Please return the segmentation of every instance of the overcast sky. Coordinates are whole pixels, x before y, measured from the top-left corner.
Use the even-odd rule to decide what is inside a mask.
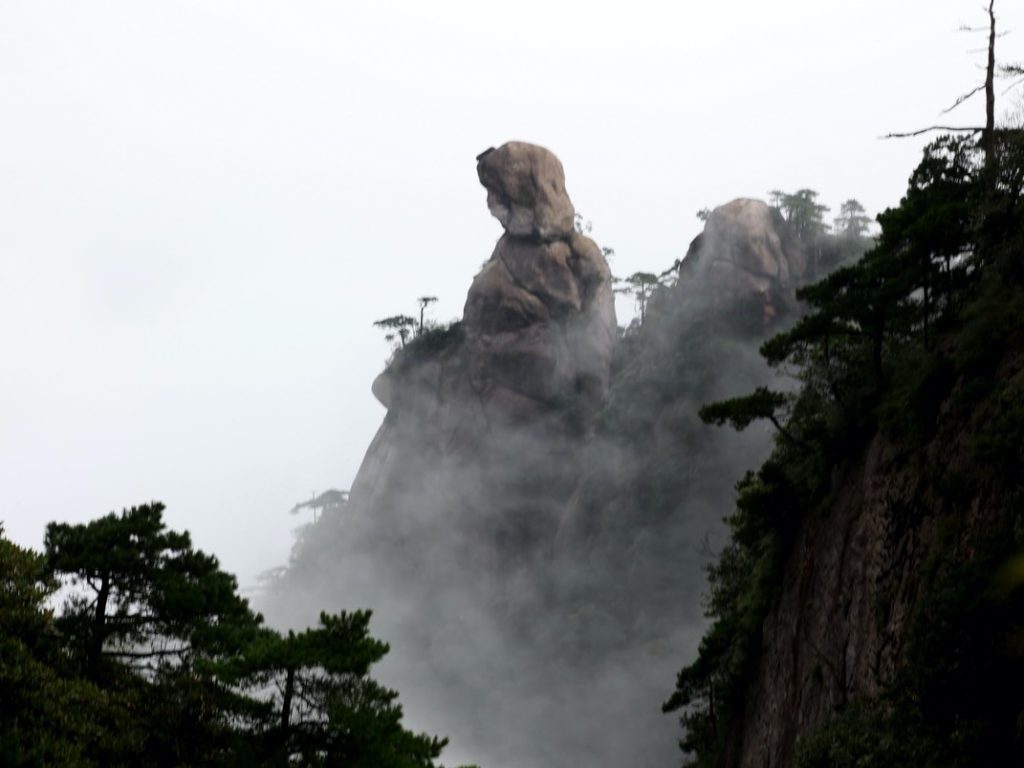
[[[39,547],[47,520],[81,521],[154,498],[167,503],[170,525],[186,529],[248,585],[259,571],[285,562],[295,520],[286,511],[313,491],[348,487],[384,412],[369,390],[389,351],[373,320],[397,312],[413,313],[417,295],[437,295],[436,319],[458,318],[469,283],[500,233],[476,178],[474,156],[487,147],[515,138],[546,145],[563,159],[570,194],[600,243],[615,248],[614,272],[665,269],[698,233],[697,209],[779,188],[812,187],[830,207],[853,195],[873,214],[898,201],[925,140],[880,142],[880,134],[934,124],[940,110],[979,81],[982,38],[955,32],[960,23],[983,24],[980,0],[778,0],[720,0],[714,3],[476,2],[61,2],[0,0],[0,517],[10,538]],[[1005,59],[1024,59],[1024,3],[999,0]],[[943,120],[977,125],[984,104],[974,101]]]

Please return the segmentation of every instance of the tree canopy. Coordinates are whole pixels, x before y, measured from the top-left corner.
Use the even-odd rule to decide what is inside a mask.
[[[857,200],[851,198],[841,204],[839,214],[834,221],[834,233],[840,236],[857,238],[866,236],[872,220],[867,216],[863,205]]]
[[[318,627],[285,634],[269,629],[239,594],[235,578],[221,569],[216,559],[194,548],[188,534],[169,530],[163,520],[163,505],[155,502],[80,524],[51,523],[46,530],[44,553],[35,554],[0,537],[0,739],[0,762],[5,765],[90,766],[355,766],[393,768],[432,768],[446,741],[406,731],[396,693],[370,678],[371,667],[385,655],[389,646],[369,635],[370,612],[321,614]],[[64,600],[59,612],[48,607],[58,593]]]
[[[766,342],[760,350],[769,364],[797,378],[801,389],[790,397],[761,388],[749,395],[706,406],[700,413],[709,422],[744,428],[757,419],[769,419],[779,430],[775,451],[761,469],[740,482],[736,509],[728,520],[733,536],[709,571],[709,615],[714,622],[702,641],[697,658],[680,672],[665,711],[679,712],[685,732],[681,747],[699,765],[716,765],[743,707],[745,691],[759,658],[762,627],[775,597],[801,518],[826,503],[835,472],[869,436],[888,429],[906,443],[933,434],[955,382],[961,408],[987,391],[1011,330],[1021,333],[1020,307],[1024,297],[1024,141],[1018,132],[996,130],[992,145],[964,136],[945,136],[928,145],[900,204],[878,216],[882,230],[874,247],[858,263],[842,267],[797,293],[810,310],[796,325]],[[913,625],[913,644],[930,650],[908,660],[903,687],[873,711],[852,714],[819,739],[809,741],[798,765],[861,765],[868,754],[880,764],[899,764],[900,755],[915,754],[910,764],[983,764],[956,762],[950,747],[934,739],[956,727],[964,734],[956,754],[993,757],[987,764],[1012,764],[1024,753],[1024,746],[1013,720],[1020,708],[998,695],[975,696],[975,679],[1018,679],[1023,673],[1019,656],[985,645],[1020,625],[1006,602],[979,609],[969,596],[955,605],[940,593],[927,621]],[[1024,468],[1024,410],[1009,405],[996,389],[986,407],[1001,415],[995,431],[1008,437],[978,440],[979,473],[993,465],[999,478],[1019,477]],[[956,583],[982,578],[991,566],[982,561],[948,577]],[[864,746],[865,727],[876,728],[891,741]],[[841,213],[853,227],[860,211],[845,205]],[[889,715],[912,711],[922,714],[917,720]],[[977,623],[981,640],[967,631]]]
[[[809,242],[814,238],[828,231],[828,227],[824,221],[824,214],[830,211],[828,207],[817,202],[818,193],[811,189],[804,188],[792,193],[787,193],[780,190],[772,190],[769,194],[771,206],[779,211],[795,235],[801,240]]]

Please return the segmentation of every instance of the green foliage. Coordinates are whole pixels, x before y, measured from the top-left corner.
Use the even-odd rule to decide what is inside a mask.
[[[799,521],[799,510],[812,507],[822,498],[822,484],[807,485],[808,478],[820,480],[813,463],[801,458],[795,446],[779,445],[773,457],[756,473],[749,473],[739,485],[736,511],[727,520],[733,538],[709,570],[708,617],[715,620],[701,642],[697,659],[678,674],[674,694],[662,705],[665,712],[679,711],[684,733],[680,745],[698,767],[716,765],[733,722],[743,712],[744,692],[759,659],[762,624],[781,586],[779,576]]]
[[[1024,760],[1024,736],[1019,729],[1024,710],[1019,696],[1024,682],[1024,595],[1019,583],[997,592],[996,581],[1004,565],[1021,554],[1020,544],[1014,542],[1007,519],[988,538],[977,545],[973,554],[949,557],[956,547],[940,540],[932,557],[937,563],[934,577],[916,607],[905,662],[892,695],[902,710],[915,705],[922,719],[922,730],[941,740],[950,764],[958,766],[1021,764]]]
[[[999,367],[1022,344],[1024,155],[1010,137],[1000,137],[998,162],[985,169],[979,147],[966,139],[945,137],[928,146],[900,205],[878,217],[883,229],[875,247],[857,264],[840,268],[798,294],[811,312],[761,348],[766,361],[797,376],[802,384],[783,419],[779,414],[788,398],[760,387],[751,395],[704,407],[700,415],[708,421],[742,429],[758,418],[773,420],[782,435],[764,468],[741,483],[736,513],[728,520],[733,537],[710,572],[709,616],[713,620],[695,661],[681,672],[666,709],[680,712],[686,735],[680,745],[701,765],[717,765],[759,654],[761,630],[780,584],[786,559],[802,519],[827,503],[832,473],[847,464],[879,426],[897,437],[909,451],[934,435],[942,418],[956,418],[969,427],[972,469],[926,477],[949,511],[994,485],[1013,485],[1024,469],[1024,373]],[[801,744],[798,767],[1018,764],[1024,759],[1019,692],[1024,684],[1023,596],[1018,585],[1000,600],[992,599],[991,576],[1024,544],[1005,531],[993,538],[1002,545],[979,549],[965,561],[949,554],[958,538],[947,539],[933,559],[898,685],[878,702],[852,706]],[[779,192],[775,201],[805,234],[813,231],[813,196],[794,201]],[[858,209],[844,206],[845,228],[859,228]],[[911,515],[897,524],[917,524]]]
[[[417,322],[415,318],[401,314],[390,316],[374,321],[373,325],[385,331],[385,339],[389,342],[394,342],[397,336],[398,341],[397,344],[398,348],[404,347],[417,326]]]
[[[405,731],[397,695],[369,678],[369,668],[387,652],[387,645],[369,636],[369,612],[321,616],[320,627],[285,636],[266,628],[237,592],[235,577],[221,571],[215,558],[192,548],[189,535],[166,529],[162,504],[152,503],[77,525],[50,523],[42,556],[0,539],[0,725],[0,764],[15,766],[353,766],[396,768],[432,768],[446,741]],[[48,606],[60,586],[67,597],[56,617]]]
[[[0,524],[0,583],[4,587],[0,592],[0,623],[11,635],[23,641],[36,642],[51,630],[52,616],[41,608],[57,586],[47,577],[45,562],[41,556],[26,549],[19,547],[3,537],[3,528]]]
[[[56,589],[56,581],[48,574],[43,556],[19,547],[3,537],[0,526],[0,652],[0,764],[15,766],[87,766],[123,764],[123,756],[137,748],[141,733],[126,722],[125,701],[107,694],[88,681],[78,678],[66,662],[62,642],[47,604]]]
[[[974,436],[969,445],[969,449],[978,466],[984,467],[987,475],[993,479],[1024,476],[1024,377],[1019,372],[993,397],[986,402],[980,411],[980,417],[985,420],[986,428]]]
[[[902,436],[908,448],[916,448],[932,437],[937,427],[941,408],[956,382],[955,369],[951,361],[940,352],[910,346],[902,355],[902,364],[894,368],[889,389],[878,407],[880,427],[889,434]]]
[[[663,286],[662,278],[656,274],[645,272],[636,272],[624,279],[618,280],[620,286],[615,289],[615,293],[625,293],[634,297],[641,325],[646,317],[648,303],[658,288]]]
[[[788,193],[778,190],[772,190],[769,194],[772,206],[781,212],[784,219],[795,236],[802,241],[809,242],[826,232],[828,228],[824,221],[824,214],[828,212],[829,208],[817,202],[818,193],[813,190],[804,188],[794,193]]]
[[[770,420],[776,427],[780,427],[777,415],[790,399],[782,393],[771,391],[764,387],[758,387],[753,394],[704,406],[699,410],[699,416],[704,422],[720,426],[727,424],[739,431],[746,429],[753,421],[763,419]]]
[[[392,768],[428,768],[439,755],[447,741],[405,731],[400,724],[402,713],[396,694],[369,678],[369,668],[386,654],[389,646],[369,636],[369,611],[332,615],[321,613],[319,627],[285,635],[267,631],[240,656],[223,667],[235,684],[243,683],[265,705],[261,737],[264,747],[283,765],[335,765]]]
[[[942,756],[941,745],[922,731],[920,720],[911,709],[896,711],[884,701],[857,702],[841,711],[835,719],[799,743],[794,768],[933,768],[948,765]]]
[[[220,570],[217,559],[193,549],[188,534],[168,531],[162,519],[163,505],[155,502],[79,525],[52,523],[46,529],[45,554],[48,569],[57,577],[65,577],[73,592],[67,597],[56,627],[67,636],[72,654],[81,659],[89,677],[99,682],[107,669],[117,669],[124,665],[150,671],[166,664],[182,664],[196,654],[215,654],[233,651],[259,620],[249,609],[246,601],[238,596],[235,578]]]
[[[396,351],[389,365],[389,369],[396,374],[409,369],[419,363],[432,358],[458,345],[464,337],[464,331],[460,320],[449,324],[439,325],[427,325],[425,329],[414,337],[403,347]]]
[[[444,325],[439,325],[426,319],[426,312],[429,307],[437,302],[438,298],[434,296],[421,296],[416,299],[419,313],[418,319],[404,314],[397,314],[374,321],[373,325],[385,331],[385,340],[392,345],[393,354],[392,359],[388,361],[389,365],[414,342],[420,342],[416,351],[405,358],[410,360],[430,351],[442,348],[455,339],[455,335],[460,332],[460,323],[456,322]]]

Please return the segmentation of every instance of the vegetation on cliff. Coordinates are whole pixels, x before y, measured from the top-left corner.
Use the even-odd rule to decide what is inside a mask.
[[[1024,145],[1020,131],[997,131],[989,148],[967,137],[944,137],[929,145],[900,205],[878,216],[882,229],[877,245],[864,258],[799,293],[812,312],[761,348],[768,363],[797,375],[801,388],[791,395],[761,391],[704,409],[706,418],[743,428],[755,417],[772,419],[779,427],[775,450],[763,467],[740,482],[736,510],[728,520],[733,538],[711,569],[708,614],[715,621],[702,642],[698,658],[681,672],[665,710],[680,712],[685,732],[681,745],[697,765],[734,764],[751,680],[761,660],[762,629],[782,586],[796,532],[813,516],[826,514],[841,488],[836,481],[876,434],[885,436],[923,479],[920,505],[914,510],[892,509],[891,526],[914,526],[930,515],[944,535],[933,537],[917,605],[897,674],[879,698],[841,706],[832,723],[802,739],[798,766],[1019,764],[1024,757],[1019,692],[1024,679],[1023,593],[1015,565],[1024,542],[1020,509],[1024,430],[1019,363],[1024,331]],[[939,463],[929,467],[922,446],[951,433],[969,434],[970,456],[958,462],[956,473]],[[994,505],[986,534],[971,530],[972,504]]]

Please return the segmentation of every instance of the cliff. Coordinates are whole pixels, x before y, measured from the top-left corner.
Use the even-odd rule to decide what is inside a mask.
[[[624,333],[615,326],[611,275],[600,248],[573,227],[574,214],[560,162],[544,148],[514,142],[479,155],[476,171],[504,233],[469,289],[461,322],[411,338],[373,384],[373,393],[389,409],[343,505],[303,532],[271,613],[284,624],[307,623],[306,602],[336,608],[373,607],[376,632],[393,645],[382,678],[403,691],[411,722],[429,731],[452,735],[454,757],[498,768],[575,765],[656,767],[675,760],[675,724],[657,713],[678,658],[693,652],[705,623],[701,609],[707,548],[722,537],[722,513],[732,502],[734,481],[770,451],[770,433],[737,436],[707,427],[696,416],[701,403],[766,383],[772,375],[755,350],[769,334],[792,324],[800,314],[794,291],[816,274],[806,245],[790,234],[783,218],[761,201],[738,200],[713,210],[703,233],[650,297],[645,320]]]
[[[999,350],[988,371],[990,390],[981,397],[967,390],[978,385],[975,372],[947,373],[947,390],[936,412],[932,433],[922,440],[890,428],[875,434],[837,472],[829,498],[801,524],[784,569],[777,601],[763,623],[761,656],[724,764],[749,767],[793,765],[802,742],[812,742],[815,733],[861,704],[907,707],[910,701],[893,699],[900,688],[921,686],[919,665],[926,662],[948,678],[923,680],[925,689],[961,700],[954,709],[970,710],[969,694],[990,697],[998,712],[999,690],[1013,679],[993,680],[982,663],[978,675],[959,679],[957,654],[970,656],[995,639],[992,662],[1006,649],[997,646],[1010,641],[1003,627],[994,638],[985,636],[986,627],[968,622],[986,613],[986,601],[999,608],[992,591],[997,575],[1020,548],[1020,468],[1004,466],[1008,457],[1015,466],[1021,451],[1018,401],[1024,385],[1024,338],[1019,331],[998,342]],[[1009,443],[997,446],[1002,458],[993,466],[991,441],[994,424],[1010,428]],[[969,728],[971,712],[960,712],[961,728]],[[967,764],[984,765],[983,755],[972,754]],[[942,706],[941,702],[916,701],[914,707]],[[963,598],[982,607],[953,605]],[[909,741],[916,737],[910,729],[902,734]],[[932,630],[946,636],[926,639]],[[954,728],[944,738],[956,739]]]
[[[860,261],[837,270],[801,293],[811,312],[761,347],[768,363],[798,373],[800,389],[789,393],[759,389],[703,410],[706,419],[744,429],[759,418],[773,424],[776,434],[772,456],[740,483],[728,540],[710,569],[709,626],[695,660],[683,669],[665,709],[682,713],[683,749],[701,766],[836,768],[859,766],[1014,766],[1024,761],[1020,689],[1024,682],[1024,481],[1024,270],[1024,180],[1020,136],[999,135],[1000,152],[990,155],[968,139],[947,137],[929,145],[900,205],[878,216],[882,229],[875,246]]]
[[[478,175],[487,192],[487,205],[506,230],[468,291],[462,322],[454,328],[423,334],[398,351],[392,363],[373,383],[373,392],[389,411],[352,485],[349,514],[393,521],[397,530],[406,521],[443,513],[446,525],[471,527],[480,533],[470,558],[513,557],[542,547],[553,538],[560,508],[574,487],[574,455],[580,436],[606,396],[616,326],[610,270],[597,244],[574,229],[574,213],[559,160],[544,148],[513,141],[478,157]]]

